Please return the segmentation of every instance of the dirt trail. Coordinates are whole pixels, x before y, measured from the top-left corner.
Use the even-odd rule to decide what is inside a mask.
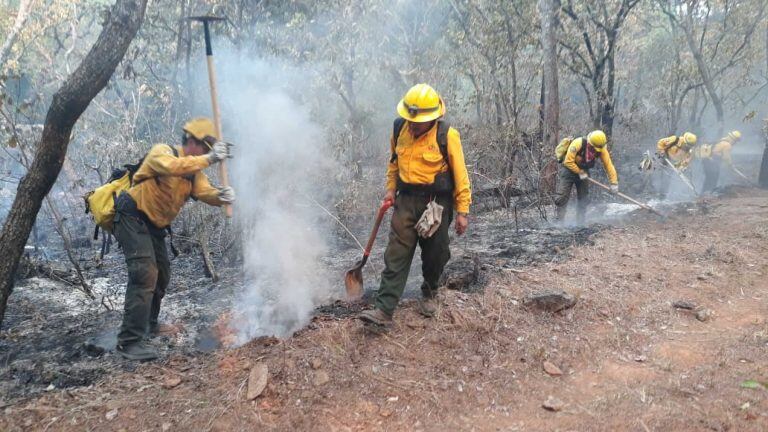
[[[9,407],[0,420],[0,430],[360,430],[520,430],[743,431],[768,429],[768,388],[741,388],[747,379],[768,383],[766,304],[768,296],[768,193],[743,189],[729,197],[704,201],[681,212],[667,222],[643,221],[608,229],[592,237],[594,244],[574,247],[568,260],[532,264],[522,269],[491,267],[482,293],[445,292],[439,317],[428,321],[416,315],[411,299],[396,314],[397,326],[386,336],[369,336],[354,319],[329,315],[317,316],[310,326],[284,342],[264,337],[238,349],[202,355],[178,356],[110,376],[93,386],[50,393]],[[551,288],[568,290],[579,298],[575,308],[555,314],[530,311],[520,304],[527,293]],[[269,383],[262,396],[251,402],[245,400],[249,370],[260,361],[269,367]],[[693,312],[672,307],[680,299],[712,312],[710,318],[700,322]],[[542,403],[551,395],[565,404],[559,413],[542,409]],[[542,370],[545,360],[562,369],[563,376],[550,376]]]

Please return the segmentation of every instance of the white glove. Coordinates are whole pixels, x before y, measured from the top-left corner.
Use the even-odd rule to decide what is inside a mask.
[[[221,141],[217,141],[212,148],[208,154],[209,162],[211,165],[219,162],[225,159],[233,157],[230,152],[230,148],[233,144]]]
[[[616,194],[618,193],[619,189],[617,184],[612,184],[611,186],[610,184],[610,189],[611,193]]]
[[[228,187],[223,187],[219,189],[219,200],[226,204],[232,204],[235,200],[235,192],[232,187],[226,186]]]
[[[586,180],[588,178],[588,174],[586,172],[583,172],[579,173],[579,179],[582,180]]]
[[[443,206],[436,203],[436,201],[430,201],[424,213],[422,214],[415,227],[419,236],[426,239],[431,237],[439,228],[441,224],[441,219],[443,210]]]

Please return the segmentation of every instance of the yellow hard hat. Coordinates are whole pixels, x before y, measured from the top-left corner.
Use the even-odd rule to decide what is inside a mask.
[[[694,134],[689,132],[685,132],[682,137],[685,144],[689,146],[693,146],[695,145],[697,141],[697,136]]]
[[[406,120],[417,123],[422,123],[432,121],[444,115],[446,111],[444,102],[437,92],[430,86],[426,84],[418,84],[411,87],[397,106],[397,111],[400,116]]]
[[[184,125],[182,129],[197,140],[204,141],[207,137],[211,137],[215,139],[218,139],[214,123],[209,118],[203,117],[197,117],[190,120]]]
[[[606,146],[607,142],[607,136],[602,130],[596,130],[588,134],[587,139],[588,143],[592,145],[592,146],[597,152],[601,152]]]
[[[728,137],[732,139],[733,140],[738,140],[741,138],[741,134],[740,131],[736,130],[729,132]]]

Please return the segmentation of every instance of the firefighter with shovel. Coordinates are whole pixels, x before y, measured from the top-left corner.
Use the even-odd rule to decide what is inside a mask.
[[[734,145],[741,140],[741,133],[737,130],[733,130],[715,144],[711,145],[702,146],[697,155],[702,161],[705,177],[703,188],[703,193],[712,192],[717,186],[719,181],[721,166],[724,164],[737,175],[748,182],[753,182],[734,166],[732,158],[732,150]]]
[[[589,199],[589,170],[593,168],[597,160],[600,159],[611,183],[609,188],[612,193],[618,193],[618,176],[607,148],[607,136],[602,130],[595,130],[586,136],[573,139],[569,137],[561,141],[556,149],[555,154],[561,165],[559,169],[557,195],[555,202],[557,206],[557,220],[562,221],[565,217],[572,189],[576,188],[578,201],[577,224],[583,224]]]
[[[461,236],[468,228],[468,215],[471,199],[470,184],[459,133],[442,119],[446,111],[444,101],[433,88],[426,84],[418,84],[410,89],[397,106],[399,118],[395,120],[390,144],[391,154],[387,171],[385,202],[394,204],[388,245],[384,254],[385,266],[374,302],[375,308],[361,313],[359,318],[366,323],[385,328],[391,325],[393,314],[403,293],[417,244],[421,249],[423,282],[421,287],[422,297],[418,304],[419,312],[428,318],[436,313],[438,283],[444,268],[450,257],[449,242],[449,226],[456,211],[455,231]]]
[[[686,132],[681,136],[674,135],[669,137],[663,138],[657,142],[656,156],[668,170],[662,171],[662,182],[660,190],[663,199],[666,197],[670,187],[673,174],[676,174],[695,194],[696,191],[693,185],[683,172],[687,169],[693,157],[693,150],[697,141],[697,136],[690,132]]]

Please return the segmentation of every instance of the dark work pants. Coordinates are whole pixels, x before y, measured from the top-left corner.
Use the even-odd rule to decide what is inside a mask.
[[[672,168],[668,167],[664,167],[660,170],[659,179],[660,182],[659,189],[660,198],[665,200],[668,195],[673,181],[673,176],[676,177],[678,176],[672,172]],[[662,162],[662,163],[666,165],[666,162]]]
[[[170,280],[170,263],[165,242],[165,231],[152,226],[136,213],[135,204],[128,198],[129,202],[125,202],[125,194],[118,198],[117,211],[114,222],[114,234],[123,250],[128,272],[128,284],[126,290],[123,321],[118,336],[118,344],[123,346],[135,343],[143,339],[149,326],[156,326],[162,300]]]
[[[711,192],[717,187],[719,179],[721,164],[721,160],[713,157],[714,158],[704,159],[702,160],[703,168],[705,176],[703,188],[703,192]]]
[[[438,196],[436,202],[444,207],[440,227],[429,239],[419,237],[415,226],[429,202],[429,197],[425,196],[404,194],[400,193],[396,199],[394,212],[392,218],[388,244],[384,255],[385,265],[380,286],[375,301],[375,307],[392,316],[404,290],[417,244],[421,248],[422,270],[423,279],[422,292],[423,297],[432,297],[436,295],[440,277],[450,257],[449,240],[449,227],[453,218],[453,200],[451,196]]]
[[[579,224],[583,223],[585,218],[586,209],[589,202],[589,193],[588,180],[581,180],[579,176],[561,164],[558,171],[558,182],[555,203],[557,207],[557,220],[563,220],[565,217],[568,203],[570,199],[572,189],[575,187],[577,194],[577,220]]]

